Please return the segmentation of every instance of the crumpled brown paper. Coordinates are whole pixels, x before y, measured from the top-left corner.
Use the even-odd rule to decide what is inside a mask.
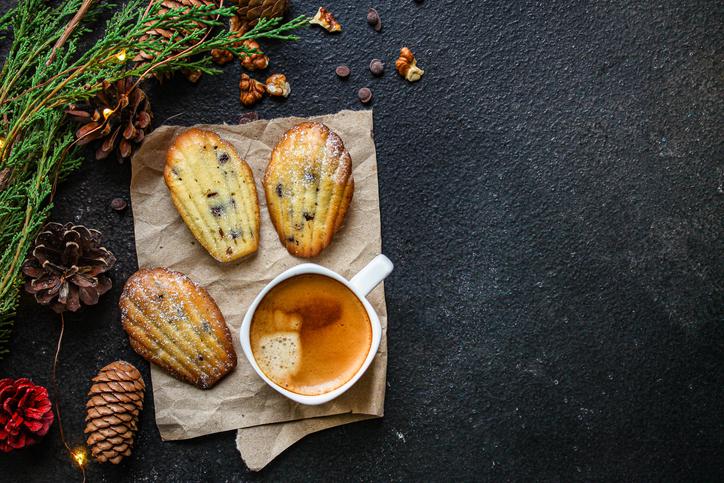
[[[306,260],[292,257],[281,244],[269,218],[261,180],[272,149],[285,131],[305,119],[300,117],[257,121],[243,125],[201,125],[197,127],[213,130],[234,146],[253,169],[260,203],[261,237],[258,253],[244,260],[225,264],[215,261],[196,241],[181,219],[172,203],[163,179],[163,169],[166,151],[176,135],[188,128],[175,126],[162,126],[149,135],[132,160],[131,196],[139,267],[163,267],[182,272],[207,289],[219,306],[230,328],[239,363],[235,371],[210,390],[203,391],[179,381],[152,365],[151,372],[157,426],[164,440],[186,439],[238,428],[237,445],[243,459],[252,470],[261,469],[282,451],[307,434],[337,425],[383,415],[386,374],[386,310],[383,286],[378,287],[367,297],[378,313],[383,327],[383,336],[377,356],[365,375],[347,393],[322,406],[306,406],[295,403],[274,391],[262,381],[247,362],[239,343],[238,333],[245,311],[259,291],[279,273]],[[381,252],[381,233],[376,159],[371,111],[343,111],[336,114],[310,118],[323,122],[340,135],[352,158],[355,183],[355,192],[344,226],[336,235],[331,245],[318,257],[309,261],[331,268],[349,279]]]

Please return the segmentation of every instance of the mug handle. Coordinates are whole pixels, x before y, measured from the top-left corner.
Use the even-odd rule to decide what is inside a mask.
[[[385,255],[381,254],[377,256],[355,275],[350,281],[351,285],[365,296],[368,294],[391,273],[394,267],[393,263]]]

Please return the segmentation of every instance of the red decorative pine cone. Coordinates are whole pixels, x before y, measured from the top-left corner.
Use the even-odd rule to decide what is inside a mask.
[[[48,431],[54,419],[47,388],[33,384],[29,379],[23,378],[15,380],[10,378],[0,379],[0,451],[6,453],[16,449],[20,449],[38,442]]]

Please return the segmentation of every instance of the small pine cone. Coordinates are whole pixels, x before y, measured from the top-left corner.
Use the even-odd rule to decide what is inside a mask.
[[[284,16],[289,7],[289,0],[237,0],[237,13],[236,17],[232,18],[231,29],[233,31],[245,32],[254,27],[260,18],[274,18]]]
[[[93,384],[88,394],[89,399],[86,405],[87,410],[85,434],[88,434],[87,443],[95,460],[101,463],[108,461],[116,465],[125,457],[131,454],[135,434],[138,428],[138,418],[143,406],[145,384],[139,371],[132,365],[124,361],[116,361],[105,366],[92,380]]]
[[[28,293],[33,294],[38,304],[50,306],[55,312],[60,313],[69,310],[74,313],[84,305],[92,305],[98,303],[99,297],[111,289],[112,283],[106,272],[112,268],[116,261],[115,256],[100,244],[102,236],[99,231],[70,223],[63,225],[51,222],[45,225],[36,238],[32,252],[22,266],[22,271],[26,278],[25,289]]]
[[[70,105],[65,112],[74,121],[83,123],[75,133],[79,146],[94,142],[97,146],[95,155],[96,159],[105,159],[114,151],[119,162],[130,157],[144,139],[146,134],[151,128],[152,115],[150,103],[146,94],[130,77],[112,83],[104,81],[102,90],[86,105]]]

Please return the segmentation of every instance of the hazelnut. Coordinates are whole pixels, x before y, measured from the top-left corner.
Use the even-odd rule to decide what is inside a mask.
[[[334,17],[331,12],[330,12],[323,7],[319,7],[317,14],[310,20],[310,24],[319,25],[329,32],[338,32],[342,30],[342,26]]]
[[[395,64],[397,72],[408,81],[413,82],[418,81],[425,72],[417,66],[415,56],[409,48],[403,47],[400,52],[400,55]]]
[[[254,40],[249,39],[244,41],[242,45],[245,49],[247,53],[241,58],[241,63],[243,67],[250,71],[261,70],[265,69],[269,63],[269,59],[262,51],[259,44]]]
[[[250,107],[257,103],[263,96],[266,89],[264,84],[254,79],[250,78],[247,74],[243,73],[239,84],[240,92],[240,101],[245,107]]]
[[[280,97],[288,97],[291,91],[290,85],[286,78],[285,74],[274,74],[266,79],[266,89],[267,93],[271,96]]]
[[[219,65],[225,65],[233,60],[233,55],[230,51],[226,50],[218,49],[211,49],[211,57],[213,62]]]

